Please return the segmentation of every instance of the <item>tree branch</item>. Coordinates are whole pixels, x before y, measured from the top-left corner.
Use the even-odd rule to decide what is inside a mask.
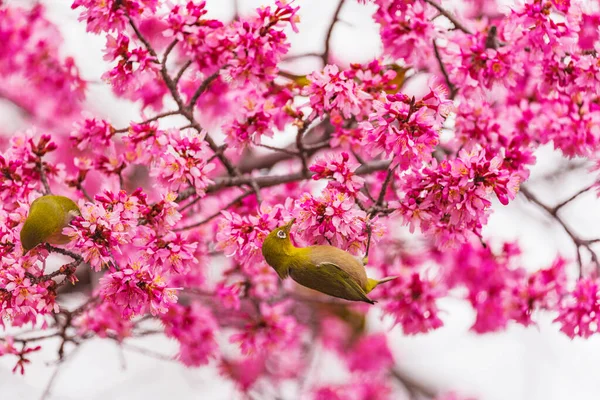
[[[254,190],[248,190],[240,195],[223,207],[216,212],[207,217],[201,221],[187,226],[173,229],[175,231],[183,231],[191,229],[205,224],[209,222],[220,215],[221,215],[222,211],[226,210],[242,200],[243,199],[254,192]]]
[[[520,191],[527,199],[538,206],[559,223],[563,229],[572,240],[576,248],[579,267],[580,278],[583,273],[583,265],[579,251],[582,246],[584,248],[589,252],[591,259],[596,265],[597,269],[600,269],[600,262],[594,250],[589,246],[596,241],[596,239],[590,240],[585,240],[579,237],[565,222],[558,214],[559,207],[558,206],[553,208],[546,205],[540,200],[525,186],[521,186]]]
[[[447,85],[450,91],[450,99],[454,99],[458,91],[455,85],[451,81],[449,75],[441,58],[440,52],[435,39],[432,42],[436,59],[437,59],[440,69]]]
[[[450,12],[445,9],[434,1],[432,0],[422,0],[429,4],[435,8],[445,17],[452,22],[455,27],[465,33],[469,34],[473,34],[470,30],[460,23],[455,17],[450,14]]]
[[[204,130],[195,119],[192,111],[187,108],[181,97],[176,84],[170,76],[166,68],[166,64],[162,63],[160,71],[162,78],[176,103],[179,109],[179,113],[185,117],[196,131],[200,132]],[[205,138],[211,149],[217,156],[226,169],[231,176],[239,176],[239,174],[229,159],[223,154],[218,152],[219,147],[207,132]],[[135,24],[132,18],[128,17],[131,26],[139,40],[142,42],[150,54],[157,58],[156,52],[146,38],[141,33]]]
[[[338,22],[340,14],[346,0],[340,0],[337,7],[334,12],[333,18],[327,30],[325,38],[325,47],[323,52],[320,56],[323,62],[324,66],[328,64],[330,53],[330,44],[333,31],[336,23]]]
[[[191,98],[188,107],[191,113],[195,105],[200,96],[205,92],[210,84],[211,83],[218,78],[220,74],[220,69],[206,78],[201,84]]]

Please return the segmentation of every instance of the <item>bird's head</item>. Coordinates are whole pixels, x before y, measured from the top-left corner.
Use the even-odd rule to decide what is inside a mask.
[[[268,264],[273,265],[278,263],[278,257],[285,256],[293,246],[290,240],[290,230],[295,221],[295,217],[286,224],[278,227],[271,231],[264,241],[262,248],[262,253]]]

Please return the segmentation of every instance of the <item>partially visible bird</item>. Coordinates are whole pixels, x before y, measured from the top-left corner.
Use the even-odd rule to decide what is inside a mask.
[[[41,243],[45,243],[61,245],[69,242],[70,238],[62,233],[63,228],[67,226],[74,217],[81,214],[77,204],[67,197],[54,195],[45,195],[33,201],[30,207],[29,213],[21,230],[20,237],[23,249],[23,255]]]
[[[290,222],[271,231],[264,241],[262,248],[262,253],[267,263],[276,270],[281,280],[289,276],[298,283],[311,289],[336,297],[354,301],[362,301],[371,304],[376,303],[367,296],[379,284],[395,279],[397,277],[389,277],[379,280],[368,278],[363,263],[349,253],[333,246],[325,245],[318,245],[301,248],[295,247],[291,242],[289,232],[296,219],[292,219]]]

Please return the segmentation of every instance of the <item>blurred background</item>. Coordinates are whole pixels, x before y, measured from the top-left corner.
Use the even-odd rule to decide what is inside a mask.
[[[405,336],[373,308],[368,317],[368,331],[386,332],[400,371],[418,384],[437,391],[453,390],[463,395],[485,400],[554,400],[562,399],[595,400],[600,398],[600,381],[597,377],[597,367],[600,363],[600,338],[571,340],[551,325],[554,315],[544,314],[533,316],[539,326],[526,328],[512,324],[505,332],[481,335],[468,332],[475,316],[473,310],[461,300],[449,298],[439,303],[445,326],[429,334],[412,337]],[[44,342],[43,350],[35,354],[25,376],[12,374],[13,360],[0,359],[0,398],[28,400],[42,398],[57,400],[88,399],[237,399],[240,395],[230,382],[220,379],[214,366],[191,369],[169,359],[177,350],[177,343],[166,338],[149,337],[129,340],[127,346],[108,340],[89,340],[58,370],[56,366],[56,343]],[[115,126],[125,126],[139,115],[138,107],[126,101],[117,99],[99,77],[107,69],[101,53],[106,39],[85,32],[85,25],[77,22],[78,12],[70,9],[71,1],[45,0],[49,18],[58,25],[64,38],[63,53],[74,57],[82,75],[88,81],[87,108],[94,113],[113,122]],[[558,253],[574,261],[575,250],[572,242],[560,227],[535,206],[520,197],[506,207],[497,203],[484,233],[497,239],[518,240],[524,252],[522,262],[533,270],[550,264]],[[529,189],[550,204],[556,204],[593,182],[594,176],[587,173],[588,165],[581,159],[566,160],[548,145],[536,151],[537,164],[532,170]],[[374,7],[349,0],[345,4],[332,36],[332,58],[342,64],[368,61],[380,54],[378,29],[370,17]],[[300,34],[290,34],[292,45],[290,55],[322,51],[325,32],[338,2],[334,0],[296,0],[301,7]],[[574,230],[584,237],[597,237],[600,224],[600,210],[594,192],[587,192],[565,207],[562,214]],[[267,1],[239,0],[236,5],[229,0],[206,0],[211,17],[229,21],[236,11],[243,16]],[[336,360],[324,352],[319,355],[319,368],[310,371],[306,384],[316,381],[335,382],[341,378],[335,367]],[[26,128],[26,123],[18,109],[0,98],[0,125],[5,133]],[[284,65],[287,70],[301,75],[321,66],[319,59],[308,57]],[[35,2],[27,0],[4,0],[8,4],[28,6]],[[446,6],[452,10],[453,2],[445,2]],[[46,390],[51,379],[53,383],[50,392]],[[415,79],[410,85],[423,84]]]

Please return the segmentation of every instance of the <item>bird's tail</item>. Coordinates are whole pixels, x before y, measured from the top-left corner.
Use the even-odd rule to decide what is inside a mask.
[[[380,284],[393,280],[399,277],[395,276],[389,276],[391,277],[386,277],[382,279],[378,280],[370,278],[368,278],[367,283],[366,293],[370,292],[376,287]]]

